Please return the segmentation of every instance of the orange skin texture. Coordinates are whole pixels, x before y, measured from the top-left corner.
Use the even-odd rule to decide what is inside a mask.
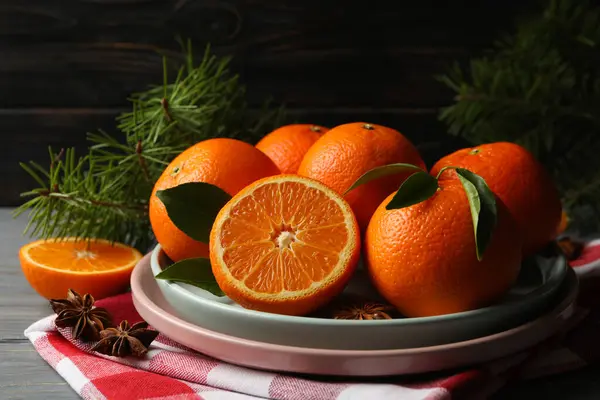
[[[280,127],[263,137],[255,146],[268,156],[278,167],[282,174],[296,174],[304,156],[309,149],[324,133],[328,131],[328,128],[316,125],[308,124],[293,124]]]
[[[351,219],[348,227],[347,234],[349,257],[335,276],[330,276],[318,282],[319,286],[313,291],[309,293],[287,298],[268,298],[262,297],[255,292],[239,288],[238,281],[228,276],[221,266],[221,261],[218,255],[219,251],[219,238],[237,201],[248,196],[258,186],[264,182],[275,181],[285,181],[286,177],[308,181],[312,180],[294,175],[281,176],[264,178],[250,185],[241,191],[226,204],[216,218],[211,234],[210,244],[211,248],[210,255],[213,274],[220,288],[226,295],[244,308],[277,314],[301,316],[306,315],[324,305],[337,295],[341,293],[355,272],[360,256],[361,243],[358,225],[347,202],[331,189],[325,187],[326,195],[338,197],[343,205],[343,210]],[[292,214],[295,221],[283,220],[283,225],[290,225],[293,229],[303,230],[302,224],[296,225],[297,219],[302,220],[309,213],[318,214],[319,207],[312,201],[308,201],[302,207],[303,211],[297,211]],[[250,225],[260,224],[266,232],[273,234],[273,227],[277,231],[276,223],[264,221],[263,217],[259,217],[261,222],[253,221]],[[311,266],[317,269],[319,256],[309,257]],[[242,228],[244,238],[239,240],[243,243],[248,241],[248,231]],[[274,203],[270,201],[259,201],[263,206]],[[317,245],[322,248],[332,248],[326,243]],[[256,216],[251,209],[246,209],[246,214]],[[294,252],[297,258],[300,252],[297,247]],[[298,194],[292,198],[302,198],[304,194]],[[271,210],[270,215],[282,215]],[[286,202],[280,202],[285,208]],[[250,269],[256,266],[250,264]],[[247,259],[257,258],[248,256]],[[323,225],[330,225],[327,221]],[[313,254],[324,254],[317,252]],[[324,240],[329,241],[330,237]]]
[[[156,191],[171,188],[180,184],[191,182],[206,182],[217,186],[232,196],[251,183],[261,178],[279,174],[279,169],[267,156],[250,144],[235,139],[223,138],[207,139],[198,143],[185,150],[174,159],[164,171],[155,184],[149,203],[149,215],[152,228],[157,240],[168,256],[175,262],[187,258],[208,257],[209,249],[208,244],[197,241],[186,235],[173,224],[167,214],[166,208],[156,195]]]
[[[555,238],[561,222],[562,214],[562,207],[559,193],[550,176],[541,164],[524,148],[516,144],[505,142],[498,142],[459,150],[439,160],[432,168],[431,174],[436,175],[444,166],[453,166],[466,168],[482,177],[491,189],[507,206],[523,232],[524,240],[524,255],[531,255],[538,251]],[[476,154],[471,153],[476,149]]]
[[[308,150],[298,170],[298,174],[318,180],[343,195],[358,178],[373,168],[393,163],[405,163],[412,164],[425,169],[425,165],[415,146],[399,132],[393,129],[373,124],[368,124],[374,129],[366,129],[364,122],[357,122],[337,126],[326,133]],[[373,213],[384,199],[391,193],[396,191],[400,185],[411,173],[407,173],[380,178],[360,186],[348,193],[345,197],[355,213],[360,229],[364,232]]]
[[[497,198],[498,222],[490,243],[483,255],[482,261],[477,261],[472,219],[466,194],[457,178],[439,180],[440,189],[429,199],[415,205],[400,209],[388,210],[384,209],[395,194],[390,195],[375,212],[367,230],[365,238],[365,258],[369,275],[378,292],[407,317],[425,317],[467,311],[490,305],[508,291],[515,281],[520,270],[521,258],[521,248],[520,231],[505,206]]]

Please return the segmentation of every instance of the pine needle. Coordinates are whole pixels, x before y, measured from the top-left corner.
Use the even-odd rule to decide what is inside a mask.
[[[116,120],[119,135],[112,135],[102,131],[88,133],[88,153],[78,158],[73,147],[56,154],[51,148],[49,168],[44,168],[32,162],[20,164],[39,186],[21,195],[29,199],[15,211],[15,216],[28,212],[29,222],[25,232],[33,236],[45,238],[58,237],[100,238],[126,243],[146,252],[154,242],[147,213],[148,203],[154,184],[170,161],[183,150],[201,140],[216,137],[232,137],[252,143],[282,123],[283,110],[266,107],[255,116],[245,102],[245,89],[239,82],[237,76],[229,71],[229,59],[215,57],[208,46],[199,64],[195,64],[190,41],[182,49],[184,57],[173,82],[169,82],[169,64],[177,60],[163,59],[163,84],[130,96],[132,110],[119,115]]]
[[[462,136],[474,144],[501,141],[510,141],[521,144],[532,152],[551,173],[562,194],[567,213],[584,232],[600,231],[600,159],[597,155],[600,151],[600,51],[600,8],[587,1],[571,0],[551,0],[544,11],[537,16],[519,24],[514,34],[502,38],[484,56],[472,59],[468,68],[456,65],[438,80],[456,93],[455,102],[441,110],[439,118],[446,123],[451,134]]]

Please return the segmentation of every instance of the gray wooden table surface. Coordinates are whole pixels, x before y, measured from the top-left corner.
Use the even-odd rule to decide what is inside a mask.
[[[47,301],[36,294],[23,277],[19,266],[18,249],[29,240],[21,235],[26,223],[26,218],[12,219],[10,208],[0,208],[0,400],[15,399],[33,400],[40,399],[48,400],[57,399],[65,400],[78,398],[74,391],[38,355],[23,334],[24,330],[33,322],[51,313]],[[528,382],[502,390],[493,398],[514,400],[535,398],[546,399],[600,399],[600,365],[574,372]]]

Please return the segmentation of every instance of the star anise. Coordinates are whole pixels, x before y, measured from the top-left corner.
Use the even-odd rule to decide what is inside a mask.
[[[333,318],[336,319],[369,320],[392,319],[391,315],[395,310],[393,306],[375,302],[369,302],[359,303],[342,306],[337,309],[333,312]]]
[[[111,317],[106,309],[98,307],[93,307],[94,299],[89,293],[82,296],[72,289],[68,289],[67,299],[51,299],[50,304],[53,310],[57,315],[55,322],[56,326],[63,328],[71,327],[72,336],[76,339],[81,339],[85,341],[92,341],[100,339],[100,332],[111,325]]]
[[[102,338],[97,344],[93,346],[92,350],[104,354],[119,357],[131,355],[139,357],[146,354],[151,343],[157,336],[158,332],[153,330],[147,329],[148,324],[142,321],[130,326],[128,321],[124,320],[115,328],[109,328],[99,332]]]
[[[574,240],[568,237],[558,239],[557,244],[558,246],[565,256],[569,261],[574,260],[581,256],[584,246],[582,242]]]

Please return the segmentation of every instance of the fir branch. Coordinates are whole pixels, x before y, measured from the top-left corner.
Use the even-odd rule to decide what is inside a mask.
[[[142,203],[122,203],[120,196],[111,197],[107,194],[118,192],[115,183],[94,174],[94,165],[88,156],[77,159],[74,149],[71,148],[56,154],[50,148],[50,168],[46,170],[34,163],[22,164],[25,170],[38,176],[43,175],[47,181],[37,180],[41,187],[22,194],[25,197],[33,197],[14,211],[17,216],[29,210],[29,223],[27,229],[32,235],[44,237],[71,236],[89,238],[94,237],[112,240],[127,241],[129,234],[119,222],[123,219],[134,221],[144,220],[146,205]],[[136,243],[144,245],[143,239],[137,238]],[[141,221],[137,225],[144,225]]]
[[[138,158],[138,162],[142,170],[143,175],[146,181],[151,181],[150,174],[148,167],[144,158],[142,155],[143,151],[143,147],[142,142],[141,140],[138,140],[136,147],[136,153]]]
[[[254,116],[245,101],[245,88],[239,84],[237,76],[229,71],[229,59],[215,57],[208,46],[199,64],[195,63],[191,43],[183,47],[184,56],[173,82],[169,82],[169,65],[174,59],[163,58],[163,84],[131,96],[132,110],[117,116],[117,127],[123,137],[119,138],[102,131],[88,133],[89,152],[84,156],[76,159],[74,148],[55,155],[50,149],[50,167],[46,169],[34,163],[20,164],[40,186],[22,195],[31,198],[16,210],[16,215],[29,211],[29,223],[26,230],[31,235],[45,238],[72,236],[83,238],[101,238],[130,244],[145,252],[154,240],[147,214],[148,202],[155,182],[168,164],[176,155],[198,141],[214,137],[234,137],[251,143],[281,123],[282,109],[274,110],[268,107]]]
[[[451,134],[463,136],[474,144],[498,141],[510,141],[518,143],[532,151],[551,173],[561,192],[568,213],[577,214],[574,210],[580,207],[595,209],[593,218],[595,231],[600,230],[600,207],[588,206],[589,201],[598,205],[600,198],[599,179],[600,159],[596,156],[600,149],[600,85],[600,9],[587,1],[565,0],[551,0],[544,11],[536,17],[521,22],[514,34],[505,36],[481,57],[474,58],[465,66],[456,64],[444,75],[437,78],[456,93],[454,103],[442,109],[439,118],[446,123]]]

